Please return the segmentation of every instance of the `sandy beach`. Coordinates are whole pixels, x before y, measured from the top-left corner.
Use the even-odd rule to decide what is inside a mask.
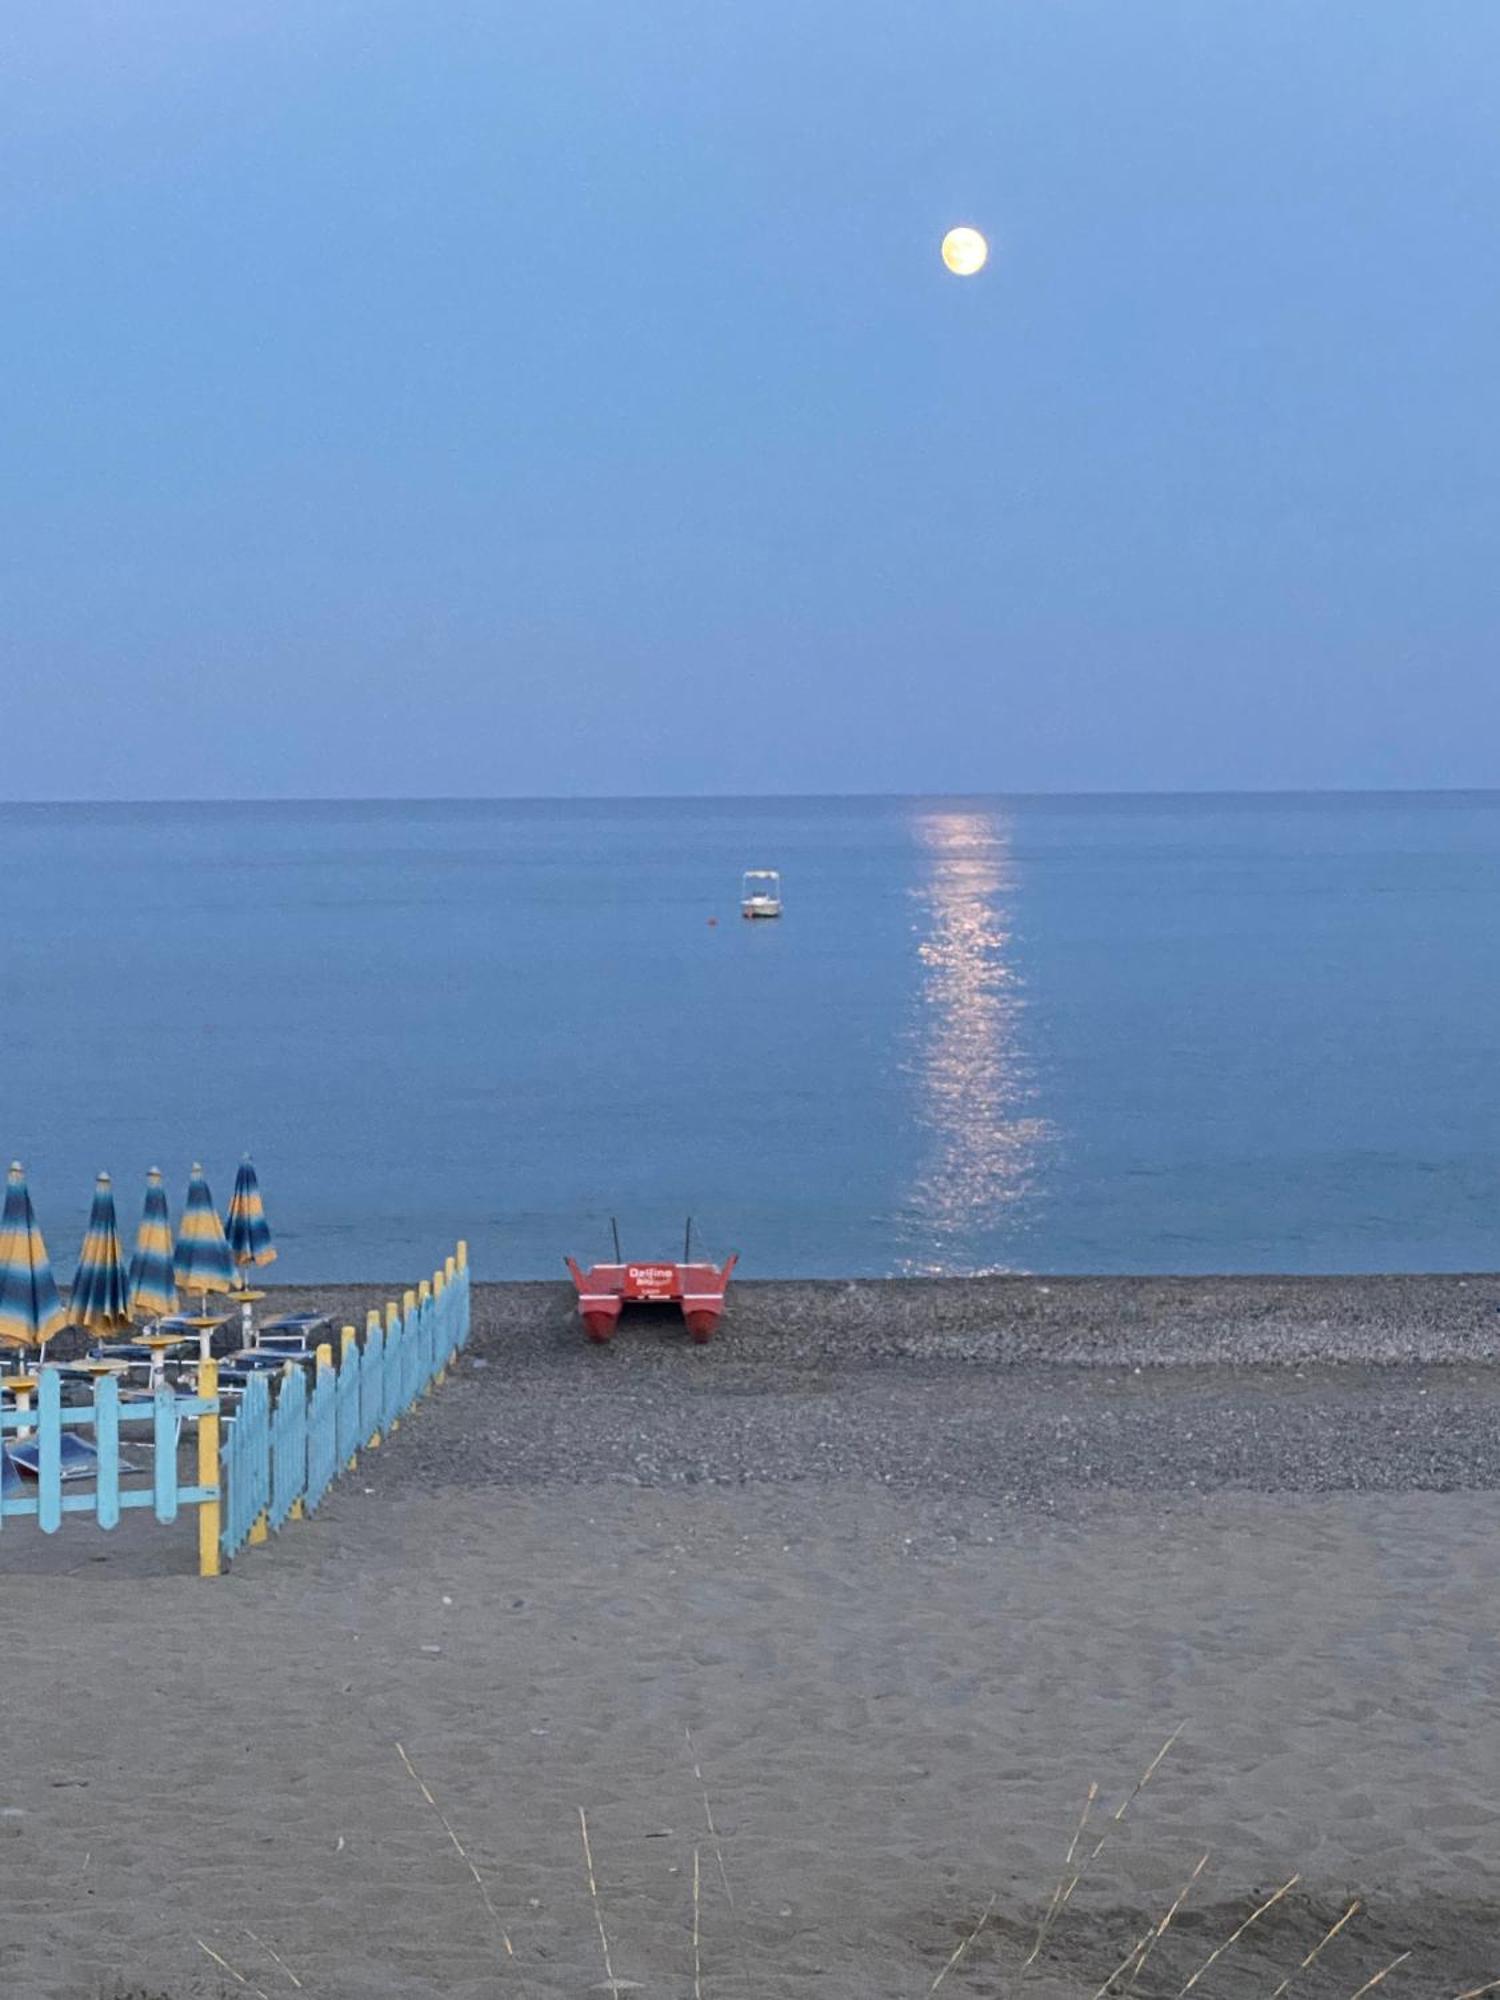
[[[1452,1995],[1500,1974],[1500,1920],[1493,1885],[1500,1498],[1494,1490],[1500,1278],[1386,1280],[992,1281],[906,1286],[743,1286],[709,1350],[636,1321],[603,1353],[582,1344],[561,1286],[477,1287],[475,1338],[464,1365],[321,1509],[208,1585],[191,1576],[187,1534],[5,1531],[0,1557],[11,1728],[0,1783],[0,1979],[15,1996],[278,1994],[470,1997],[587,1994],[613,1976],[620,1990],[692,1995],[696,1851],[699,1990],[721,1999],[921,1995],[991,1909],[942,1991],[1091,1995],[1210,1855],[1134,1991],[1167,1996],[1294,1870],[1301,1879],[1194,1991],[1267,1996],[1357,1897],[1364,1906],[1298,1981],[1297,1993],[1347,1996],[1404,1950],[1390,1994]],[[1182,1734],[1021,1975],[1091,1782],[1101,1789],[1081,1854],[1176,1727]],[[381,1290],[276,1297],[357,1317]],[[591,1900],[578,1809],[586,1810],[599,1896]]]

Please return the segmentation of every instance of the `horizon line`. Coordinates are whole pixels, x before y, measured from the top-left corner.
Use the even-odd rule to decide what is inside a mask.
[[[430,793],[198,795],[0,799],[0,810],[128,807],[537,805],[546,804],[719,804],[798,803],[835,800],[887,802],[952,799],[1016,800],[1362,798],[1493,797],[1500,793],[1497,785],[1284,786],[1097,787],[993,790],[583,793]]]

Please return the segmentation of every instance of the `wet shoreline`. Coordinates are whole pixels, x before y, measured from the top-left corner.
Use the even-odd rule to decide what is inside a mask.
[[[1082,1367],[1391,1365],[1500,1362],[1500,1273],[1326,1276],[1078,1277],[1015,1276],[733,1281],[724,1320],[706,1355],[791,1366],[923,1361]],[[475,1276],[476,1319],[515,1354],[538,1359],[581,1338],[567,1282],[524,1281],[488,1283]],[[338,1322],[357,1323],[402,1288],[375,1285],[272,1287],[260,1312],[324,1309]],[[673,1334],[672,1317],[644,1312],[628,1317],[617,1339],[626,1346]]]

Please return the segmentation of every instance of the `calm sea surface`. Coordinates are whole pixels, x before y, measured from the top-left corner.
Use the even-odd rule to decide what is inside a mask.
[[[254,1151],[286,1279],[409,1278],[465,1232],[481,1276],[560,1275],[562,1254],[601,1251],[615,1211],[630,1255],[670,1252],[690,1211],[708,1248],[740,1248],[747,1275],[1033,1270],[1143,1272],[1495,1268],[1500,1250],[1500,795],[0,808],[8,861],[0,886],[0,1149],[23,1158],[59,1276],[70,1276],[95,1171],[111,1170],[132,1232],[145,1168],[160,1163],[176,1201],[198,1156],[223,1206],[241,1150]],[[780,924],[744,924],[736,911],[745,866],[782,869],[787,911]]]

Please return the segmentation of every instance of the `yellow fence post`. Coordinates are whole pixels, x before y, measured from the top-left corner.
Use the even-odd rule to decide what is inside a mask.
[[[468,1265],[468,1245],[466,1239],[458,1239],[455,1254],[448,1259],[448,1268],[451,1279],[455,1279],[458,1274],[466,1273]]]
[[[432,1286],[430,1280],[424,1280],[419,1284],[417,1296],[419,1306],[425,1307],[433,1297]],[[429,1382],[423,1384],[418,1393],[421,1398],[429,1395],[432,1386]]]
[[[387,1337],[402,1322],[402,1309],[393,1301],[386,1301],[386,1315]],[[391,1421],[388,1427],[387,1435],[393,1434],[399,1427],[401,1419],[399,1412]],[[407,1312],[411,1310],[413,1302],[413,1295],[408,1291],[404,1296]]]
[[[341,1328],[339,1363],[340,1372],[349,1365],[351,1355],[356,1348],[357,1334],[354,1325],[346,1325]],[[347,1470],[352,1472],[358,1468],[358,1453],[353,1453],[347,1463]]]
[[[403,1314],[410,1315],[415,1309],[415,1295],[409,1290],[403,1294],[403,1305],[399,1308],[394,1301],[388,1301],[386,1307],[388,1335],[403,1318]],[[388,1427],[387,1435],[393,1435],[400,1427],[401,1415],[397,1414],[391,1421]],[[408,1336],[403,1326],[403,1340]]]
[[[305,1518],[304,1495],[299,1495],[292,1503],[288,1515],[288,1520],[299,1521]],[[289,1383],[298,1370],[298,1364],[289,1360],[283,1366],[283,1383]],[[303,1483],[305,1488],[306,1476],[306,1435],[304,1429],[303,1450]]]
[[[366,1336],[367,1346],[381,1331],[381,1315],[377,1309],[372,1308],[367,1311],[366,1326]],[[369,1449],[378,1449],[382,1441],[382,1433],[378,1425],[368,1442]],[[387,1332],[394,1323],[395,1307],[388,1301],[386,1311],[387,1317],[386,1322]]]
[[[200,1502],[198,1510],[199,1572],[201,1577],[217,1577],[221,1572],[221,1498]],[[197,1421],[197,1479],[200,1487],[218,1490],[221,1477],[220,1459],[220,1423],[218,1413],[200,1415]],[[197,1395],[208,1400],[216,1400],[218,1392],[218,1363],[211,1359],[199,1364]]]
[[[440,1296],[448,1290],[455,1282],[455,1262],[453,1256],[449,1255],[440,1271],[435,1274],[434,1283],[435,1295]],[[435,1385],[441,1385],[446,1382],[447,1370],[446,1354],[436,1370]]]
[[[412,1323],[417,1309],[418,1295],[415,1291],[408,1289],[403,1292],[402,1311],[406,1329],[405,1338],[412,1339]]]

